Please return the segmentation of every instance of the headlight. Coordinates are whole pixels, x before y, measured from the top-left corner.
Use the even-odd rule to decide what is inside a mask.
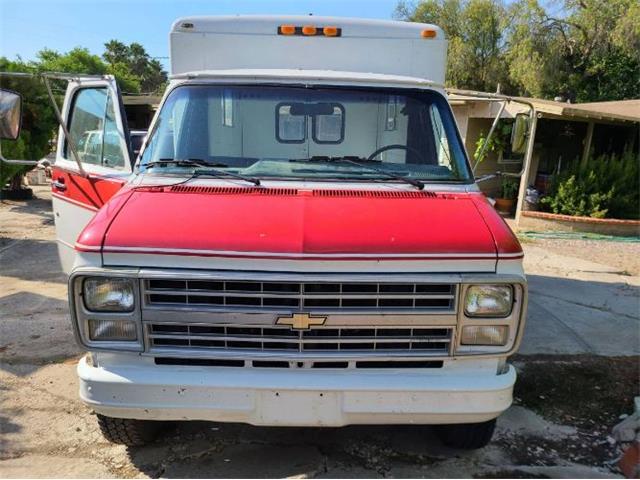
[[[506,345],[508,338],[508,326],[466,326],[462,328],[461,345],[501,346]]]
[[[473,285],[467,289],[465,301],[465,315],[472,317],[506,317],[511,313],[513,304],[513,289],[511,285]]]
[[[100,312],[131,312],[134,308],[134,286],[132,280],[127,278],[90,277],[84,280],[83,289],[84,302],[87,309],[91,311]]]

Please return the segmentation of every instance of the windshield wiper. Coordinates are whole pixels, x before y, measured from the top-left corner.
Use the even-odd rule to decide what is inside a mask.
[[[167,165],[172,164],[177,166],[194,167],[206,167],[206,170],[204,169],[194,171],[192,178],[200,176],[215,176],[222,177],[226,176],[240,179],[258,186],[261,184],[260,180],[257,178],[217,169],[210,167],[220,167],[222,168],[229,167],[225,164],[215,162],[211,162],[200,159],[161,159],[142,165],[148,168],[160,165]]]
[[[374,163],[378,164],[382,162],[354,156],[333,157],[321,156],[313,156],[307,160],[301,159],[302,160],[294,159],[290,161],[302,162],[307,161],[312,162],[347,163],[355,165],[360,167],[366,169],[380,173],[390,178],[403,181],[414,186],[420,190],[424,190],[425,184],[418,180],[414,179],[378,168],[367,164],[370,163]]]
[[[260,179],[239,174],[226,171],[209,168],[207,169],[198,170],[193,173],[193,177],[206,176],[215,176],[222,177],[227,176],[243,180],[247,182],[252,183],[257,186],[261,185]]]
[[[164,158],[140,165],[148,168],[160,165],[173,165],[183,167],[216,167],[225,168],[229,166],[223,163],[215,162],[210,162],[205,160],[199,159],[182,159]]]

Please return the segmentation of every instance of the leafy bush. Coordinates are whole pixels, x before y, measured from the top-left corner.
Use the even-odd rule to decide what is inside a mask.
[[[514,178],[510,177],[503,177],[501,187],[501,198],[506,199],[516,199],[517,197],[519,186],[519,179]]]
[[[541,201],[542,208],[553,213],[598,218],[640,219],[640,163],[636,154],[632,152],[625,152],[621,157],[604,155],[596,158],[592,157],[584,164],[576,162],[565,171],[555,177],[549,193]]]
[[[513,123],[505,122],[501,120],[496,127],[491,137],[487,138],[488,133],[481,132],[480,136],[476,142],[476,149],[473,156],[475,162],[482,162],[486,157],[488,153],[492,152],[497,153],[505,150],[509,141],[513,127]],[[480,155],[483,149],[485,148],[482,158]],[[486,147],[484,146],[486,142]]]
[[[19,138],[15,141],[2,140],[2,152],[5,157],[9,159],[23,159],[28,158],[26,152],[27,150],[25,141],[28,144],[29,132],[23,132]],[[0,189],[4,188],[10,180],[16,179],[20,181],[18,177],[24,174],[34,167],[33,166],[10,164],[0,162]]]

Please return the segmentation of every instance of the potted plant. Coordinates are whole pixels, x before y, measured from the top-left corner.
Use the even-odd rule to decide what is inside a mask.
[[[495,200],[495,209],[502,213],[511,213],[514,208],[517,196],[519,185],[518,179],[511,177],[503,177],[501,187],[501,196]]]

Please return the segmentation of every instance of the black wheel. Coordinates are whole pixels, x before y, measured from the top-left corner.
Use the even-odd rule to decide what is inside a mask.
[[[106,439],[113,443],[129,446],[141,446],[146,444],[153,440],[160,429],[162,424],[161,422],[130,419],[113,418],[97,414],[98,424],[103,435]]]
[[[439,425],[435,428],[438,436],[444,444],[452,448],[472,450],[484,447],[490,442],[496,425],[496,419],[482,423],[468,424]]]

